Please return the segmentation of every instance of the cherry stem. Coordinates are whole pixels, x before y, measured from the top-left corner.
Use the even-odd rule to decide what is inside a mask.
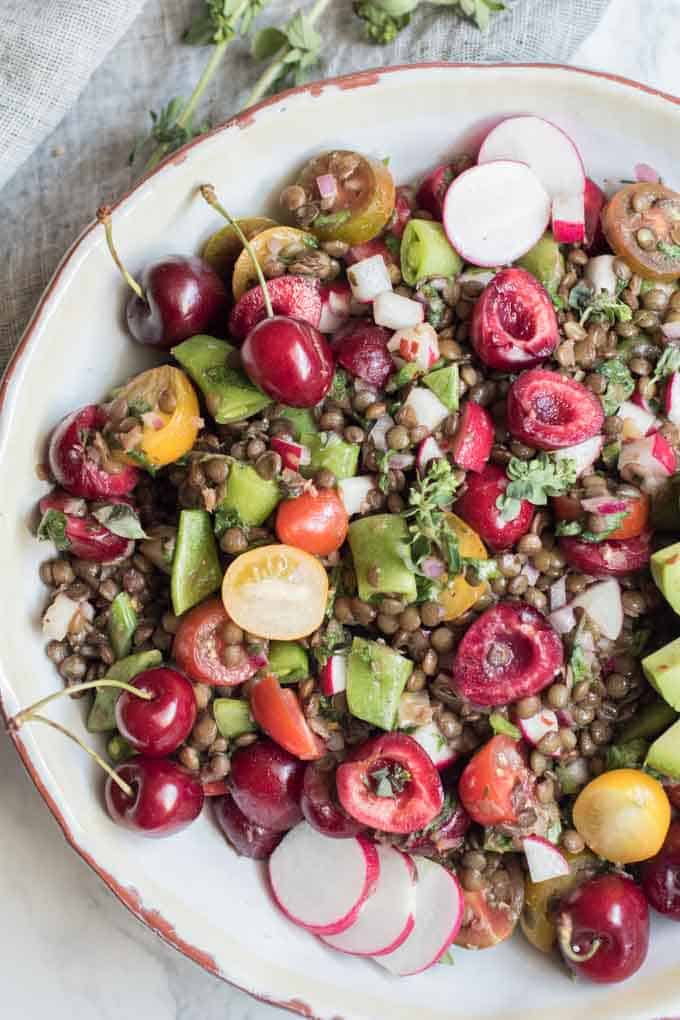
[[[233,219],[219,201],[214,186],[208,184],[200,186],[200,192],[205,201],[224,217],[234,230],[254,265],[262,292],[266,311],[268,318],[273,318],[274,314],[265,278],[258,259],[250,242],[237,221]]]
[[[45,697],[17,713],[9,722],[9,728],[18,729],[26,722],[35,717],[35,713],[50,703],[67,695],[71,695],[93,689],[110,687],[111,688],[118,688],[147,701],[153,699],[153,694],[122,681],[103,678],[97,680],[85,682],[64,688]]]
[[[105,234],[108,247],[111,255],[122,276],[126,282],[140,299],[148,304],[146,296],[141,286],[127,270],[121,260],[114,245],[112,229],[111,210],[109,206],[102,206],[97,210],[96,217],[98,222],[104,226]]]
[[[30,716],[28,721],[42,723],[56,730],[74,742],[84,751],[100,766],[104,769],[109,776],[119,787],[125,795],[131,799],[134,797],[134,792],[131,786],[121,778],[109,764],[92,748],[83,741],[80,738],[57,722],[39,714],[34,714]]]
[[[560,950],[565,958],[570,961],[577,964],[582,964],[592,959],[598,952],[602,944],[602,939],[594,937],[588,950],[584,952],[580,952],[572,946],[572,942],[573,926],[571,922],[571,918],[567,916],[563,916],[558,924],[557,933]]]

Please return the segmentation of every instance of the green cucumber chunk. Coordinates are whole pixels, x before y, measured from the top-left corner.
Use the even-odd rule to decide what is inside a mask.
[[[318,429],[317,423],[311,410],[307,408],[302,408],[284,407],[278,416],[291,423],[293,430],[293,436],[296,441],[300,441],[301,437],[305,434],[310,433],[316,433]]]
[[[127,593],[123,591],[116,596],[111,605],[108,626],[109,637],[115,657],[119,660],[130,654],[133,636],[138,622],[138,616]]]
[[[85,725],[89,732],[100,733],[115,730],[116,726],[114,711],[121,689],[117,687],[100,687],[95,690],[95,696]],[[128,683],[141,672],[160,666],[162,662],[162,655],[160,651],[155,649],[149,651],[136,653],[126,657],[113,664],[106,673],[104,679],[112,681]]]
[[[385,730],[390,730],[395,727],[400,698],[413,669],[413,663],[387,646],[355,636],[348,661],[347,680],[347,700],[350,711],[354,716]]]
[[[137,753],[134,747],[123,737],[119,733],[115,733],[109,739],[107,743],[107,752],[109,757],[114,764],[119,764],[127,760],[132,757]]]
[[[680,614],[680,543],[676,543],[659,550],[652,555],[650,565],[652,576],[657,586],[675,612]]]
[[[290,641],[280,641],[274,640],[269,644],[268,663],[268,671],[278,677],[281,683],[293,683],[310,676],[308,655],[304,648],[296,642]]]
[[[410,219],[406,227],[401,242],[401,272],[406,283],[413,286],[421,280],[430,277],[453,277],[461,271],[463,264],[462,260],[448,240],[442,225],[434,221],[415,219]]]
[[[230,698],[218,698],[213,700],[213,713],[218,730],[221,736],[227,739],[234,739],[245,733],[251,733],[256,731],[256,725],[251,714],[249,703],[246,699]]]
[[[203,510],[181,510],[171,578],[171,596],[174,614],[178,616],[206,598],[220,587],[223,575],[212,525],[210,514]]]
[[[452,364],[445,367],[426,374],[422,381],[440,400],[451,412],[459,409],[459,369],[458,364]]]
[[[669,729],[656,739],[649,749],[645,762],[647,766],[675,780],[680,780],[680,719],[669,728]]]
[[[171,351],[176,360],[187,372],[202,392],[208,410],[217,423],[223,424],[247,418],[257,413],[273,401],[252,384],[243,371],[228,366],[227,358],[235,349],[231,344],[208,335],[196,335],[186,340]]]
[[[357,580],[359,599],[369,602],[375,595],[392,593],[403,596],[406,602],[413,602],[417,595],[415,575],[404,562],[403,553],[407,546],[409,536],[406,522],[399,515],[383,514],[358,519],[350,524],[348,536]],[[369,570],[375,564],[379,570],[379,580],[377,585],[372,585],[368,579]]]
[[[348,443],[341,439],[336,433],[328,432],[314,433],[305,433],[300,440],[303,445],[309,448],[311,457],[310,463],[300,470],[305,477],[312,477],[316,471],[324,468],[332,472],[338,480],[353,477],[357,471],[360,448],[358,444]]]
[[[661,696],[665,701],[675,709],[680,711],[680,637],[641,660],[643,671],[649,683]]]
[[[261,526],[280,502],[281,494],[278,483],[274,480],[263,479],[252,466],[236,461],[231,466],[226,484],[225,496],[217,508],[226,511],[230,510],[235,511],[239,518],[247,526]]]
[[[651,739],[656,737],[667,729],[677,718],[677,712],[662,699],[658,698],[640,709],[632,719],[622,727],[617,736],[623,744],[640,738]]]
[[[555,240],[551,231],[547,231],[532,248],[515,263],[519,267],[523,268],[533,275],[546,289],[556,291],[565,273],[565,262],[559,245]]]

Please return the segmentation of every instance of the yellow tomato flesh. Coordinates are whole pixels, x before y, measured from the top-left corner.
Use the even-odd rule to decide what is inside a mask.
[[[189,379],[183,371],[169,365],[165,365],[139,374],[125,386],[119,395],[133,402],[146,404],[153,409],[153,415],[160,427],[150,424],[144,424],[141,442],[136,449],[155,467],[162,467],[174,462],[193,448],[201,424],[200,411],[197,395]],[[175,409],[170,413],[162,412],[158,406],[161,394],[171,392],[175,399]],[[123,454],[120,459],[135,463]]]
[[[596,857],[587,850],[577,854],[562,851],[569,864],[570,871],[568,875],[550,880],[534,883],[527,878],[525,886],[525,898],[520,923],[524,935],[533,946],[542,952],[549,953],[556,944],[557,936],[553,908],[559,901],[563,897],[596,870],[598,863]]]
[[[456,619],[472,608],[487,589],[486,582],[479,585],[471,585],[462,574],[449,579],[438,599],[445,610],[443,620],[448,621]],[[466,522],[454,514],[450,513],[446,515],[449,525],[458,538],[460,554],[465,557],[487,560],[488,556],[486,549],[477,533],[473,531]]]
[[[208,238],[202,252],[202,257],[225,279],[229,277],[236,261],[243,250],[243,245],[234,228],[230,223]],[[248,240],[265,230],[276,226],[275,221],[265,217],[249,217],[236,221]]]
[[[251,246],[261,266],[270,258],[274,258],[289,245],[306,245],[309,240],[312,247],[319,247],[313,235],[296,228],[285,226],[274,226],[259,233],[250,240]],[[255,267],[247,251],[243,250],[237,259],[234,268],[232,278],[232,289],[234,298],[237,302],[245,292],[257,284],[258,280]]]
[[[223,581],[222,596],[226,612],[239,626],[250,633],[272,640],[295,640],[306,636],[318,629],[324,618],[328,591],[328,577],[322,564],[313,556],[297,548],[281,544],[256,548],[237,557],[228,568]]]
[[[573,809],[574,825],[587,844],[598,856],[613,862],[625,864],[646,860],[654,856],[662,846],[670,825],[671,811],[669,800],[661,784],[646,773],[635,769],[620,769],[604,773],[589,783],[578,796]]]

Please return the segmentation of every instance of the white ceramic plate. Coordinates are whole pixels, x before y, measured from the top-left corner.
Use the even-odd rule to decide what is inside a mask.
[[[320,1018],[354,1020],[497,1020],[519,1016],[527,1020],[566,1020],[579,1016],[640,1020],[680,1013],[680,972],[677,925],[655,919],[651,954],[642,972],[625,985],[605,988],[569,980],[556,962],[533,951],[521,938],[481,955],[454,950],[455,967],[438,966],[418,977],[396,980],[375,965],[336,953],[290,924],[271,905],[260,866],[236,857],[214,826],[209,811],[185,833],[164,841],[148,841],[115,827],[102,808],[100,775],[80,751],[51,730],[30,727],[14,737],[17,750],[69,841],[136,915],[202,966],[258,996]],[[624,80],[556,67],[422,65],[361,74],[300,89],[261,105],[183,150],[132,191],[115,209],[114,222],[118,245],[133,271],[167,251],[191,252],[222,223],[195,193],[197,185],[212,180],[229,209],[240,216],[272,211],[281,185],[309,156],[329,147],[355,148],[389,159],[399,181],[407,181],[452,151],[472,146],[493,119],[517,113],[535,113],[556,121],[579,143],[589,174],[597,180],[631,178],[637,161],[648,162],[672,185],[680,184],[680,108],[678,101]],[[45,490],[34,474],[50,429],[67,411],[100,398],[110,386],[148,363],[148,353],[130,341],[121,321],[122,286],[108,255],[101,229],[89,228],[67,255],[45,294],[5,378],[0,395],[0,552],[4,589],[0,654],[0,691],[5,717],[58,687],[58,678],[44,655],[38,622],[45,595],[36,573],[45,553],[28,528],[36,501]],[[65,699],[53,708],[54,717],[75,728],[81,726],[82,704]]]

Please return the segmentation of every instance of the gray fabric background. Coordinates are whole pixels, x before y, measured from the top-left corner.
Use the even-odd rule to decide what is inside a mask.
[[[0,186],[7,181],[0,195],[0,371],[16,345],[40,293],[67,247],[91,218],[96,205],[113,199],[130,185],[141,170],[127,166],[127,157],[135,137],[148,127],[148,109],[158,109],[174,96],[189,94],[207,58],[208,50],[180,44],[181,34],[201,6],[198,0],[43,0],[0,0]],[[423,8],[391,47],[378,47],[363,42],[360,24],[352,14],[350,0],[334,0],[319,26],[328,41],[324,61],[314,76],[323,77],[373,66],[441,59],[464,61],[566,61],[599,20],[609,0],[507,0],[508,10],[494,17],[490,31],[484,35],[452,14],[435,7]],[[198,116],[216,123],[238,110],[259,74],[244,43],[236,41],[204,97]],[[283,23],[301,4],[274,0],[257,23]]]

